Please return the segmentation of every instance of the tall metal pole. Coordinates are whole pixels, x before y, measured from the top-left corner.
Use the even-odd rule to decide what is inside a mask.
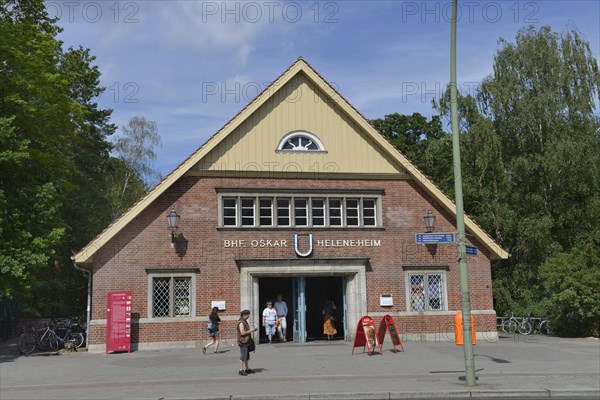
[[[464,219],[460,151],[460,141],[458,127],[457,95],[456,72],[456,38],[457,16],[457,0],[452,0],[451,37],[451,63],[450,67],[451,75],[450,79],[451,103],[451,119],[455,188],[456,217],[457,225],[458,246],[461,300],[463,327],[464,350],[466,383],[467,386],[475,386],[476,383],[473,350],[471,323],[471,314],[466,251]]]

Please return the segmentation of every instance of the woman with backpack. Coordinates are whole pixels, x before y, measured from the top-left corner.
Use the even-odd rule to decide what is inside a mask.
[[[219,311],[218,307],[213,307],[211,313],[209,317],[208,327],[209,335],[212,339],[212,341],[208,343],[202,348],[203,354],[205,354],[208,347],[215,345],[215,353],[219,353],[218,352],[220,341],[220,332],[219,325],[221,324],[221,320],[218,315],[218,311]]]

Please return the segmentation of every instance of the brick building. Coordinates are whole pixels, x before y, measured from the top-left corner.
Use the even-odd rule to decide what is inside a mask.
[[[455,232],[455,204],[399,152],[304,60],[299,59],[266,89],[144,197],[75,256],[75,263],[93,273],[90,351],[104,351],[106,335],[106,304],[108,291],[132,291],[132,348],[194,347],[206,337],[207,315],[214,304],[222,308],[222,337],[233,338],[240,309],[251,309],[251,323],[257,325],[266,302],[281,293],[289,306],[287,339],[302,342],[323,339],[323,303],[332,299],[338,307],[338,339],[352,340],[359,318],[368,314],[377,321],[385,314],[392,314],[403,337],[442,341],[453,337],[453,314],[461,308],[456,244],[416,244],[416,235],[425,231],[424,217],[429,212],[436,217],[434,233]],[[468,245],[478,248],[477,255],[468,258],[472,310],[479,336],[496,337],[495,313],[493,309],[490,261],[508,256],[477,224],[465,217]],[[181,218],[173,233],[165,218],[173,209]]]

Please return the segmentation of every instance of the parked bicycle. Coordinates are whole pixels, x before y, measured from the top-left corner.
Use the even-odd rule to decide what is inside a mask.
[[[32,353],[36,348],[41,351],[56,351],[67,342],[72,341],[76,347],[82,346],[85,341],[84,335],[80,332],[73,332],[69,324],[63,326],[58,329],[54,320],[51,320],[45,327],[39,330],[34,330],[24,333],[19,337],[17,345],[21,354],[28,355]]]
[[[82,324],[80,317],[73,317],[71,318],[67,318],[59,319],[55,321],[55,329],[58,335],[63,338],[66,338],[67,332],[65,331],[70,330],[71,336],[72,336],[71,340],[75,340],[76,347],[80,347],[85,343],[86,331],[85,324],[85,320]]]
[[[515,317],[511,312],[510,318],[503,318],[504,322],[502,324],[501,329],[506,333],[516,333],[517,331],[521,334],[528,335],[537,330],[538,331],[543,334],[548,335],[552,334],[548,320],[544,317],[533,317],[530,312],[528,316],[520,319]]]
[[[531,332],[532,327],[530,323],[524,319],[519,319],[515,317],[512,312],[511,315],[502,325],[502,330],[506,333],[515,334],[517,331],[522,334],[527,335]]]

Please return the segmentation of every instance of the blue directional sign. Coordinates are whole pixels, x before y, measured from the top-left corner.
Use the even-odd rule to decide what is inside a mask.
[[[466,254],[468,255],[477,256],[478,253],[477,248],[478,247],[472,246],[466,246]]]
[[[455,233],[420,233],[416,235],[416,244],[427,244],[448,243],[455,243]]]

